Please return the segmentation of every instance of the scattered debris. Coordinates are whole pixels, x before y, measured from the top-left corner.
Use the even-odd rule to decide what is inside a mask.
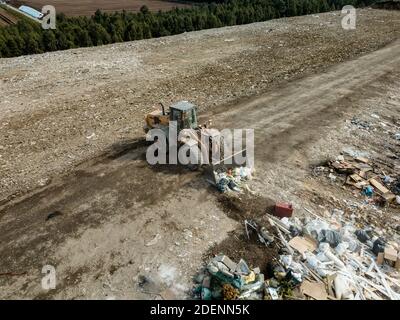
[[[324,283],[315,282],[311,282],[306,280],[301,285],[300,289],[303,294],[317,300],[327,300],[328,296]]]
[[[205,270],[202,271],[200,279],[203,277],[203,281],[195,288],[195,294],[199,295],[203,300],[220,299],[231,300],[242,299],[261,298],[264,290],[264,276],[258,268],[250,269],[245,261],[241,260],[237,263],[235,263],[228,257],[224,255],[219,255],[212,259]]]
[[[284,217],[291,217],[293,213],[293,207],[291,204],[281,203],[276,203],[274,212],[275,216],[283,218]]]
[[[229,169],[221,168],[218,170],[213,172],[214,176],[215,184],[218,190],[223,193],[225,192],[232,191],[241,192],[241,188],[244,187],[244,182],[252,179],[253,169],[246,167],[240,167],[238,168],[227,168]]]
[[[340,177],[340,181],[357,189],[359,189],[361,194],[371,199],[378,204],[386,204],[397,203],[396,196],[400,194],[399,182],[399,178],[394,179],[386,174],[376,166],[367,158],[360,156],[356,157],[340,155],[334,160],[328,162],[326,167],[318,167],[314,168],[313,173],[318,176],[321,172],[328,172],[328,176],[332,182],[333,181],[331,177],[333,171]]]
[[[244,221],[245,241],[256,239],[267,250],[272,247],[276,248],[277,255],[269,258],[268,265],[263,274],[259,268],[250,268],[242,258],[237,264],[223,254],[215,256],[197,278],[198,285],[195,290],[195,294],[202,299],[224,299],[228,300],[245,299],[297,299],[338,300],[400,299],[400,283],[397,272],[400,267],[399,248],[398,242],[381,238],[381,233],[376,232],[368,226],[361,229],[345,216],[343,211],[336,209],[322,217],[307,209],[311,216],[301,218],[293,217],[284,217],[280,219],[266,212],[263,219]]]

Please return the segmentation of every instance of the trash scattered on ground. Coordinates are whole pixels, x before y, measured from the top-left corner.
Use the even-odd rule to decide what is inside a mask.
[[[332,182],[333,181],[331,177],[334,173],[339,183],[350,186],[359,190],[361,194],[368,198],[373,202],[380,205],[397,204],[396,196],[400,195],[400,176],[392,177],[379,168],[370,160],[364,157],[356,157],[340,155],[334,160],[328,161],[327,166],[318,166],[313,169],[314,175],[318,175],[325,172]]]
[[[293,212],[293,207],[291,204],[283,203],[276,203],[274,213],[274,215],[282,218],[285,217],[291,217]]]
[[[236,263],[227,256],[220,254],[211,259],[206,268],[202,270],[196,279],[197,285],[194,292],[197,297],[205,300],[216,299],[236,300],[241,299],[276,300],[280,299],[355,300],[365,300],[400,299],[400,251],[399,238],[388,239],[368,226],[361,228],[345,216],[343,211],[334,208],[331,214],[320,216],[305,208],[310,215],[300,218],[294,216],[280,218],[268,213],[263,216],[263,224],[250,219],[244,221],[245,241],[254,236],[265,249],[276,248],[276,256],[270,258],[265,270],[249,265],[242,259]],[[260,260],[260,264],[266,262]]]
[[[237,263],[233,262],[230,258],[224,255],[219,255],[212,259],[200,276],[196,278],[198,285],[195,290],[195,294],[199,295],[203,300],[220,299],[228,300],[247,299],[262,299],[264,288],[264,275],[261,273],[259,268],[250,269],[245,261],[241,260]]]
[[[358,127],[359,129],[370,130],[373,128],[371,124],[369,122],[365,121],[362,120],[356,117],[353,117],[352,121],[351,119],[351,124],[352,124]]]
[[[241,191],[245,184],[244,183],[252,179],[253,169],[246,167],[240,167],[236,168],[232,168],[224,169],[226,168],[221,168],[213,172],[214,176],[215,183],[218,190],[223,193],[230,191],[241,192]]]

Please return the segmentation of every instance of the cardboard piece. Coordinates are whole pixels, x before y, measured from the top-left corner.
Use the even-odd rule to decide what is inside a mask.
[[[373,168],[367,164],[361,163],[356,163],[354,166],[358,169],[364,171],[364,172],[368,172],[373,170]]]
[[[396,250],[392,248],[388,247],[385,247],[384,254],[384,258],[388,260],[396,262],[397,260],[397,255],[398,255]]]
[[[326,291],[325,285],[324,283],[320,283],[312,282],[306,280],[301,284],[300,288],[301,292],[305,295],[317,300],[326,300],[328,299],[328,295]]]
[[[336,272],[335,274],[328,274],[326,278],[328,289],[329,296],[334,297],[335,297],[334,291],[333,290],[334,284],[334,280],[336,276]]]
[[[379,252],[377,257],[377,261],[376,261],[378,265],[382,265],[384,261],[384,254],[383,252]]]
[[[307,251],[312,252],[316,250],[317,248],[317,243],[312,239],[298,236],[293,238],[288,242],[290,246],[302,254],[306,252]]]

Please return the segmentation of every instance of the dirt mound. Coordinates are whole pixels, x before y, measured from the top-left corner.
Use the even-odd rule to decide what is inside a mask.
[[[244,220],[250,220],[255,221],[258,225],[263,226],[270,227],[266,219],[266,212],[270,211],[274,204],[274,200],[257,195],[253,195],[249,193],[239,194],[226,193],[220,195],[218,198],[219,205],[229,217],[243,223],[238,229],[230,233],[225,240],[209,249],[204,256],[204,261],[208,262],[211,257],[220,254],[226,255],[234,261],[238,262],[240,259],[244,259],[252,267],[260,267],[262,273],[266,273],[267,264],[273,260],[277,255],[277,250],[276,246],[267,247],[259,241],[257,234],[254,232],[249,232],[249,238],[245,231]],[[273,234],[273,230],[269,230]]]
[[[258,195],[251,195],[250,193],[246,193],[239,195],[227,193],[218,196],[218,202],[220,206],[229,217],[235,220],[239,221],[243,221],[246,219],[254,219],[262,217],[266,212],[270,212],[274,205],[274,201],[271,199],[265,198]]]
[[[244,259],[248,263],[251,268],[259,267],[262,273],[267,274],[267,269],[268,263],[278,256],[278,251],[275,246],[267,247],[264,244],[260,243],[255,233],[251,234],[250,239],[247,238],[247,236],[243,230],[238,229],[230,233],[228,237],[225,240],[211,248],[207,252],[203,257],[205,262],[209,262],[210,258],[220,254],[224,254],[237,263],[240,259]]]

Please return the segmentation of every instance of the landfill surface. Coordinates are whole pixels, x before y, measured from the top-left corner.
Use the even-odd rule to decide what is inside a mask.
[[[340,26],[340,11],[199,32],[158,39],[0,60],[0,180],[0,298],[49,299],[356,299],[398,299],[399,206],[400,86],[400,11],[359,10],[357,29],[347,33]],[[217,128],[255,128],[255,167],[216,173],[217,186],[212,184],[202,174],[179,166],[150,166],[146,163],[142,129],[144,116],[160,102],[168,105],[180,100],[188,100],[198,105],[200,117],[211,120]],[[57,283],[55,290],[43,290],[41,283],[44,265],[55,266]],[[291,217],[276,216],[290,211]]]

